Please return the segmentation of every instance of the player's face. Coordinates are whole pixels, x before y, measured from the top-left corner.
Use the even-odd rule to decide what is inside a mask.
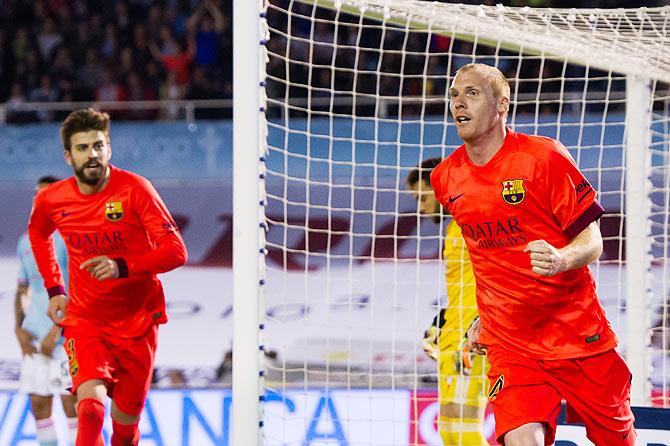
[[[419,204],[419,210],[421,214],[431,217],[434,222],[439,223],[440,221],[440,204],[434,194],[431,184],[427,181],[423,180],[419,180],[418,182],[410,186],[413,195]]]
[[[479,138],[488,136],[504,117],[507,98],[495,97],[489,79],[477,69],[472,69],[458,74],[455,78],[449,90],[450,104],[450,110],[456,126],[459,137],[466,143],[476,143]]]
[[[71,149],[64,152],[65,160],[73,169],[75,175],[80,182],[89,185],[94,186],[100,184],[106,177],[111,156],[111,148],[103,131],[91,130],[89,131],[74,133],[71,137]]]

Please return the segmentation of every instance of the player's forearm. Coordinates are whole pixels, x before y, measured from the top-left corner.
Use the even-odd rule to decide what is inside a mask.
[[[138,256],[129,256],[118,259],[120,277],[126,277],[130,275],[145,273],[158,274],[170,271],[185,264],[188,257],[187,251],[182,239],[173,234],[160,240],[157,248],[145,254]]]
[[[25,297],[27,293],[27,287],[24,285],[18,285],[15,295],[14,309],[15,317],[15,326],[20,328],[22,324],[25,317],[25,313],[24,313],[22,304]]]
[[[56,340],[57,342],[58,338],[60,338],[62,330],[63,329],[59,326],[54,324],[49,331],[45,336],[45,339],[49,339]]]
[[[599,229],[596,223],[593,222],[579,234],[567,245],[558,251],[563,255],[566,262],[566,270],[571,270],[580,268],[586,266],[595,261],[600,257],[603,249],[602,237]]]
[[[51,237],[51,232],[45,232],[32,218],[28,228],[28,233],[33,254],[40,273],[44,280],[44,286],[49,291],[49,295],[52,296],[52,292],[57,288],[60,290],[60,294],[64,294],[64,284],[59,266],[56,258],[53,241]]]

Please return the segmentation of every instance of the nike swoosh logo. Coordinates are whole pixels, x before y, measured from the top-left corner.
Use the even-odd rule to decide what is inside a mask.
[[[463,193],[462,193],[454,197],[451,197],[450,195],[449,199],[449,203],[453,203],[454,202],[458,199],[463,195],[465,194]]]
[[[62,217],[66,217],[70,215],[74,214],[74,211],[68,212],[62,211],[61,214]]]

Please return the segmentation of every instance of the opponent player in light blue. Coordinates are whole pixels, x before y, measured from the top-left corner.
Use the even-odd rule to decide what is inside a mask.
[[[37,439],[40,446],[58,446],[58,435],[52,415],[53,395],[60,394],[64,412],[68,419],[69,440],[72,445],[76,437],[77,417],[75,407],[75,398],[67,389],[71,386],[71,382],[66,354],[62,346],[61,328],[55,325],[47,315],[48,295],[43,286],[43,280],[37,268],[26,232],[19,239],[17,249],[19,264],[18,281],[15,299],[16,333],[23,355],[19,387],[19,391],[30,395],[32,413],[35,418]],[[60,235],[56,232],[53,237],[57,256],[61,269],[67,284],[67,255],[65,245]],[[39,179],[35,188],[36,192],[59,179],[51,176],[44,176]]]

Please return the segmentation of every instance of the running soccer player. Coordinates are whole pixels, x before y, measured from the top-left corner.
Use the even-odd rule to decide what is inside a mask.
[[[506,126],[510,94],[508,82],[498,69],[484,64],[468,64],[459,69],[449,90],[450,110],[463,145],[433,170],[431,181],[437,198],[460,225],[473,264],[477,288],[477,302],[481,320],[478,339],[470,339],[477,350],[486,349],[490,365],[490,387],[488,395],[493,404],[498,441],[508,446],[553,444],[562,399],[567,400],[568,420],[584,422],[589,439],[598,446],[634,445],[636,436],[630,404],[630,370],[615,349],[617,340],[596,295],[594,279],[587,265],[597,259],[602,251],[602,239],[596,221],[604,212],[596,197],[596,191],[579,170],[565,147],[553,139],[516,133]]]
[[[187,252],[179,231],[164,203],[149,181],[140,176],[110,165],[109,115],[90,109],[73,111],[60,126],[65,161],[73,168],[74,176],[39,192],[35,199],[28,230],[33,252],[50,298],[48,312],[54,322],[64,327],[65,346],[73,383],[72,392],[77,395],[79,424],[76,446],[103,446],[101,431],[104,417],[104,400],[108,395],[112,400],[112,445],[137,445],[139,441],[138,422],[150,385],[157,342],[158,325],[167,322],[162,285],[155,275],[177,268],[186,262]],[[56,229],[61,233],[68,250],[70,279],[67,297],[50,236]]]
[[[440,410],[438,428],[444,446],[480,446],[489,444],[482,432],[482,423],[486,405],[486,374],[487,366],[485,356],[473,355],[464,343],[466,330],[477,316],[474,274],[465,243],[461,235],[460,228],[452,218],[447,227],[444,241],[443,256],[445,270],[448,305],[436,315],[423,340],[425,351],[430,357],[438,361],[439,378],[439,396]],[[440,162],[440,158],[432,158],[424,161],[416,168],[409,172],[406,183],[419,203],[419,213],[432,217],[436,223],[440,223],[441,207],[434,194],[430,181],[430,173]]]
[[[60,395],[63,410],[66,415],[70,440],[74,442],[77,430],[77,416],[75,406],[75,397],[67,391],[72,386],[67,364],[67,358],[62,348],[63,340],[60,327],[54,324],[47,315],[48,297],[32,253],[27,232],[19,238],[17,245],[17,254],[19,261],[18,281],[14,306],[16,323],[15,333],[23,355],[19,384],[19,391],[29,395],[31,411],[36,421],[36,434],[39,446],[58,446],[58,435],[52,415],[53,395]],[[67,255],[64,243],[57,231],[53,236],[56,258],[64,276],[67,272]],[[35,193],[60,179],[52,176],[43,176],[37,181]]]

